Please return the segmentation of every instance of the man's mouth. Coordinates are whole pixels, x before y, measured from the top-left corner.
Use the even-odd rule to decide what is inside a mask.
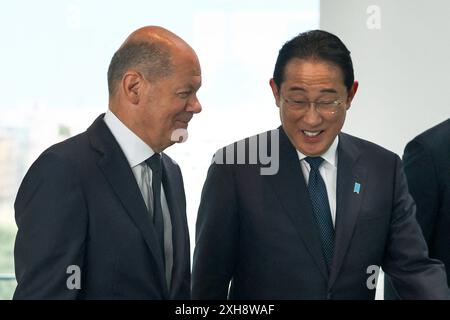
[[[185,125],[187,127],[189,123],[192,118],[192,115],[187,114],[184,116],[182,116],[176,119],[175,120],[183,125]]]
[[[189,120],[185,121],[181,120],[177,120],[177,122],[181,124],[181,126],[186,127],[188,126]]]
[[[320,134],[324,132],[324,130],[310,131],[305,130],[301,130],[304,135],[308,137],[316,137],[320,135]]]

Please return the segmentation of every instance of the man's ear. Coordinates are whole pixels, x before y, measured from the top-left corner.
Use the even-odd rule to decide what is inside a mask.
[[[122,90],[126,99],[133,104],[138,104],[140,100],[140,91],[142,88],[144,79],[140,73],[135,71],[127,71],[122,78]]]
[[[277,107],[281,107],[280,106],[279,100],[280,101],[279,89],[275,82],[273,78],[271,78],[269,82],[270,86],[272,90],[272,91]]]
[[[359,83],[356,81],[355,80],[351,88],[348,93],[347,102],[347,111],[350,108],[351,104],[352,101],[358,89]]]

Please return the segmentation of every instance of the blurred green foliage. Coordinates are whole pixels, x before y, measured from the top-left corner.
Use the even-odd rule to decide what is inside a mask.
[[[0,224],[0,274],[14,274],[14,265],[13,252],[15,237],[17,230],[14,225],[6,224]],[[4,300],[11,299],[15,289],[16,285],[16,280],[0,280],[0,300]]]

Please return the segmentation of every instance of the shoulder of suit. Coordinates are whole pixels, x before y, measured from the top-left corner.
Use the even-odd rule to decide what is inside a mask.
[[[81,134],[65,140],[51,146],[42,152],[36,160],[32,163],[23,180],[22,185],[28,186],[30,189],[37,188],[43,179],[53,179],[56,181],[64,181],[66,182],[73,178],[78,179],[80,176],[80,167],[84,161],[81,158],[83,157],[79,147],[77,148],[73,147],[80,144],[83,139],[83,134]],[[24,190],[21,185],[20,191],[24,192]]]
[[[247,145],[250,143],[262,141],[262,139],[266,139],[265,140],[270,142],[271,140],[279,137],[279,132],[280,132],[279,128],[275,129],[266,131],[250,136],[244,138],[239,140],[237,140],[227,145],[220,148],[215,152],[224,151],[228,148],[235,147],[233,146],[240,145]]]
[[[450,118],[445,121],[440,123],[433,127],[428,129],[417,136],[412,140],[417,142],[424,146],[429,148],[433,150],[439,151],[443,148],[446,149],[450,149]]]
[[[86,159],[86,155],[89,150],[89,143],[88,138],[86,132],[79,134],[74,136],[51,146],[42,152],[36,161],[44,159],[59,159],[59,161],[67,162],[72,166],[77,166],[80,162],[82,166],[82,164]]]
[[[256,162],[251,164],[260,164],[260,152],[257,152],[260,148],[264,148],[266,151],[271,150],[274,142],[278,144],[280,136],[280,131],[279,128],[270,130],[238,140],[218,149],[213,156],[212,162],[218,164],[234,164],[239,163],[238,158],[242,158],[249,159],[250,155],[252,155],[256,152],[255,156],[257,158]]]
[[[341,132],[339,135],[340,143],[345,141],[353,144],[355,148],[363,154],[370,154],[371,156],[376,155],[392,157],[397,157],[398,155],[392,151],[382,146],[375,143],[355,136],[345,133]]]

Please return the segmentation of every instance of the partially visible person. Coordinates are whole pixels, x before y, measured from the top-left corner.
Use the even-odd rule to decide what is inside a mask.
[[[109,110],[97,118],[87,131],[51,147],[42,153],[28,171],[19,189],[15,203],[15,211],[18,230],[14,252],[17,283],[14,299],[190,299],[190,255],[185,196],[181,171],[178,165],[162,151],[185,137],[189,121],[202,109],[196,95],[201,83],[201,71],[197,56],[192,48],[178,36],[161,27],[149,26],[134,31],[113,56],[108,70]]]
[[[450,287],[450,163],[450,119],[447,120],[422,133],[409,142],[405,148],[403,157],[404,169],[408,182],[409,190],[417,205],[416,217],[428,245],[430,257],[441,260],[445,264],[447,276],[447,283]],[[398,295],[388,275],[385,279],[385,299],[398,299]]]

